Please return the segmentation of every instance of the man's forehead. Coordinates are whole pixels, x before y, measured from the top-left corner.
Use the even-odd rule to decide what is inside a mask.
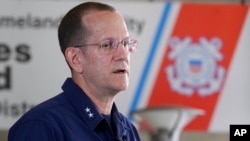
[[[82,14],[82,19],[85,20],[92,20],[90,19],[95,20],[97,20],[101,18],[103,18],[103,16],[108,16],[110,18],[117,16],[121,17],[119,16],[122,16],[118,13],[120,12],[115,11],[101,10],[103,11],[97,10],[92,10],[88,12],[83,15]]]
[[[84,24],[88,29],[90,33],[91,37],[96,38],[97,35],[99,37],[102,38],[110,37],[115,38],[123,38],[128,35],[127,27],[126,26],[125,21],[120,13],[116,11],[92,11],[92,12],[85,15],[82,18]]]
[[[91,29],[98,29],[98,27],[104,27],[117,24],[118,25],[123,25],[125,21],[124,20],[122,16],[118,12],[106,11],[93,11],[90,13],[86,14],[82,17],[82,21],[84,24],[86,26]]]

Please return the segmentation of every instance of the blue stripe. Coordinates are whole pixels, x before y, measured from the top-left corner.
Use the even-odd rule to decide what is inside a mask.
[[[130,107],[130,111],[134,111],[136,108],[141,97],[142,93],[143,90],[148,76],[148,74],[150,71],[150,67],[153,61],[156,51],[158,48],[159,41],[165,26],[166,25],[169,14],[170,8],[171,8],[171,4],[170,3],[166,3],[165,6],[160,23],[159,23],[157,32],[156,33],[154,40],[151,46],[151,51],[150,49],[149,54],[145,65],[143,70],[144,70],[142,74],[136,91],[134,95],[134,98]],[[130,115],[127,117],[131,118]]]

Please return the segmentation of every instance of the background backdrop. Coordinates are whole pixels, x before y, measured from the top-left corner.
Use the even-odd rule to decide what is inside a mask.
[[[130,84],[128,90],[119,94],[116,101],[122,113],[129,116],[129,112],[140,108],[155,106],[172,105],[178,105],[199,108],[205,110],[205,115],[198,117],[184,129],[188,131],[215,132],[229,132],[229,124],[250,124],[250,101],[250,94],[250,65],[249,61],[250,57],[250,16],[249,5],[236,3],[195,3],[165,2],[161,1],[155,2],[130,1],[126,2],[120,1],[108,1],[113,5],[124,15],[131,37],[139,40],[139,48],[137,52],[132,54]],[[65,79],[70,76],[70,72],[60,51],[57,38],[57,26],[64,13],[80,2],[76,1],[67,2],[63,1],[0,1],[0,129],[6,130],[25,112],[33,106],[61,92],[60,88]]]

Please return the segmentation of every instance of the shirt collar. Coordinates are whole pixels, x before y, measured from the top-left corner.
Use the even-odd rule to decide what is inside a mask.
[[[104,118],[97,110],[94,104],[81,88],[75,84],[71,78],[67,78],[62,87],[64,93],[71,103],[77,110],[79,114],[80,114],[82,118],[91,129],[94,130],[97,126]],[[120,135],[118,134],[124,134],[125,130],[123,130],[119,127],[127,128],[124,119],[120,113],[119,113],[117,108],[115,104],[113,104],[112,111],[112,113],[111,111],[113,121],[117,127],[117,133],[119,137]]]

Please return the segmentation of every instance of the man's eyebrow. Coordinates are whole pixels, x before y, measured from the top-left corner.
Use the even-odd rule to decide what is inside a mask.
[[[107,37],[99,41],[111,40],[118,40],[116,39],[112,37]],[[125,40],[130,39],[130,37],[128,36],[124,38],[120,41],[122,41]],[[121,40],[119,40],[117,41],[119,41]]]

